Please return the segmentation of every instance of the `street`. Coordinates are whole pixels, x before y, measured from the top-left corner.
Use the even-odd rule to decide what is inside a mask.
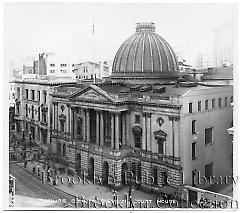
[[[42,200],[52,201],[54,206],[56,207],[56,202],[60,208],[61,205],[61,207],[65,206],[74,207],[74,204],[70,201],[74,198],[73,196],[66,193],[62,192],[47,184],[42,184],[40,180],[36,177],[26,171],[19,166],[15,164],[10,164],[10,174],[12,174],[16,179],[16,195],[25,195],[33,198],[44,199]]]

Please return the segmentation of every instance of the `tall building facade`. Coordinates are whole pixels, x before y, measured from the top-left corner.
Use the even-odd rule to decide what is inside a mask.
[[[219,67],[224,65],[228,65],[228,66],[233,64],[233,29],[231,25],[231,23],[225,23],[224,25],[220,26],[214,30],[214,63],[215,67]]]
[[[209,68],[214,66],[213,59],[213,54],[212,52],[208,50],[203,50],[205,51],[200,52],[197,59],[197,67],[195,68],[200,69],[204,69]]]
[[[123,43],[115,55],[111,80],[106,82],[82,87],[76,85],[70,87],[62,86],[55,88],[52,95],[53,113],[53,132],[51,138],[51,150],[56,159],[60,160],[73,172],[80,174],[84,172],[91,179],[96,177],[101,178],[103,183],[107,183],[119,187],[134,179],[141,183],[141,188],[145,190],[169,193],[177,192],[182,184],[193,185],[198,171],[208,177],[212,175],[221,176],[233,174],[230,165],[232,153],[232,144],[227,129],[232,121],[232,109],[230,104],[232,97],[232,86],[218,87],[204,87],[195,82],[179,80],[180,74],[177,59],[173,50],[167,42],[155,32],[155,27],[153,23],[137,23],[136,32]],[[208,185],[195,184],[202,189]]]
[[[16,137],[20,139],[24,138],[28,141],[30,138],[38,144],[47,152],[49,151],[50,137],[52,121],[51,122],[52,116],[52,99],[51,94],[54,87],[63,84],[75,83],[75,79],[71,81],[65,81],[65,79],[39,79],[32,78],[32,79],[26,78],[28,79],[19,79],[15,80],[15,113],[14,117],[15,123]]]

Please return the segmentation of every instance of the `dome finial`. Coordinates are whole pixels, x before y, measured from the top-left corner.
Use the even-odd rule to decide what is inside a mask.
[[[155,32],[155,24],[151,22],[140,22],[142,23],[137,23],[136,26],[136,32],[150,31]]]

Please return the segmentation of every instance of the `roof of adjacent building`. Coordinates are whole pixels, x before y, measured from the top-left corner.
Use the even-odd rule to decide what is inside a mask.
[[[165,39],[164,39],[155,32],[155,28],[154,23],[137,23],[136,32],[131,36],[121,45],[116,54],[114,59],[112,73],[112,77],[123,77],[121,78],[130,77],[141,77],[146,78],[150,77],[165,78],[169,78],[179,76],[178,72],[179,70],[177,58],[174,51]]]
[[[233,67],[215,67],[213,68],[209,68],[207,73],[206,73],[202,76],[202,80],[232,80],[233,78]]]

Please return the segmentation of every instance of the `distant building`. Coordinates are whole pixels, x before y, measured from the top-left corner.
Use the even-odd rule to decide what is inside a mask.
[[[209,67],[213,67],[213,56],[211,52],[207,50],[203,50],[205,51],[200,52],[197,59],[197,64],[196,68],[199,69],[204,69]]]
[[[187,64],[185,60],[182,60],[178,62],[179,66],[179,71],[181,72],[188,73],[192,72],[193,68],[191,65]]]
[[[215,67],[206,69],[198,70],[199,73],[200,71],[203,75],[202,74],[201,81],[202,81],[208,84],[215,85],[233,85],[233,67]]]
[[[223,64],[232,65],[233,63],[233,29],[231,25],[231,23],[225,23],[214,30],[214,47],[213,51],[214,57],[214,66],[217,67],[225,65]]]
[[[12,80],[10,83],[9,81],[9,106],[14,107],[15,105],[15,84]]]
[[[60,57],[55,55],[51,53],[41,53],[43,54],[39,54],[39,58],[38,61],[34,61],[34,69],[37,73],[38,70],[39,75],[43,75],[61,77],[70,77],[75,78],[75,76],[73,72],[72,71],[72,67],[68,60],[64,57]]]
[[[107,65],[107,62],[103,62],[95,63],[95,66],[93,62],[87,61],[88,62],[83,62],[78,64],[74,64],[74,72],[76,76],[77,79],[82,80],[91,80],[102,79],[106,77],[109,77],[110,73],[110,67],[111,66]]]

